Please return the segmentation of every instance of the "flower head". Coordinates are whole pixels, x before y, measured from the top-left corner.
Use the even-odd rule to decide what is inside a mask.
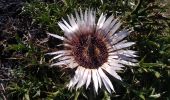
[[[53,63],[51,66],[57,66],[69,68],[74,69],[72,68],[76,69],[74,77],[71,79],[69,84],[67,85],[69,89],[71,89],[75,87],[77,89],[83,86],[85,84],[87,89],[91,82],[92,83],[96,92],[98,92],[98,88],[104,86],[110,94],[114,89],[112,83],[106,74],[107,73],[111,75],[115,78],[119,80],[122,80],[120,76],[118,75],[116,71],[123,70],[122,68],[126,65],[135,66],[137,61],[133,58],[136,57],[135,52],[136,51],[126,49],[136,43],[132,42],[127,42],[126,40],[122,40],[130,33],[126,30],[118,31],[118,30],[121,25],[121,23],[111,15],[110,17],[106,18],[106,15],[102,14],[101,15],[96,23],[96,17],[95,11],[91,10],[92,9],[88,9],[84,11],[83,13],[81,9],[79,14],[76,10],[75,13],[75,17],[72,15],[68,15],[68,18],[69,22],[66,22],[63,18],[62,21],[57,23],[64,32],[64,37],[54,34],[48,33],[49,35],[61,40],[63,40],[63,44],[65,48],[62,50],[50,53],[48,54],[55,55],[52,59],[58,59],[58,62]]]

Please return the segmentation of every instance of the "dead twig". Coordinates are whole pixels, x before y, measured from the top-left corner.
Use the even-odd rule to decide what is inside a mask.
[[[6,96],[4,95],[5,91],[5,89],[2,83],[0,85],[2,90],[1,93],[1,94],[3,98],[3,100],[7,100]]]

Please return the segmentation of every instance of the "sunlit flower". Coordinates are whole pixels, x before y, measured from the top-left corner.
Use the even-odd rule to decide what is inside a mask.
[[[51,60],[58,59],[58,61],[50,65],[53,66],[57,66],[67,68],[76,69],[74,77],[70,80],[69,84],[67,85],[69,89],[75,88],[78,89],[84,85],[87,89],[91,83],[94,87],[95,91],[98,92],[98,88],[105,87],[110,94],[114,89],[114,88],[111,81],[106,74],[107,73],[111,75],[115,78],[119,80],[122,80],[120,76],[116,73],[118,72],[116,71],[123,70],[122,68],[126,65],[133,66],[135,66],[137,61],[134,59],[136,51],[126,49],[136,43],[132,42],[127,42],[127,40],[122,40],[129,35],[129,33],[126,29],[122,30],[123,31],[118,30],[121,25],[121,23],[111,15],[110,17],[106,18],[106,16],[102,12],[96,24],[96,12],[90,9],[86,9],[83,13],[81,9],[79,14],[76,10],[75,12],[75,16],[71,15],[68,15],[68,22],[66,22],[63,18],[62,21],[57,23],[64,32],[64,37],[54,34],[48,33],[49,35],[58,39],[63,40],[63,44],[64,48],[65,49],[50,53],[47,54],[54,55],[55,55],[53,59]]]

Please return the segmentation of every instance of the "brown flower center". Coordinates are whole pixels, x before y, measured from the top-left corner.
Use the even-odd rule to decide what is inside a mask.
[[[103,37],[96,33],[94,34],[81,34],[77,36],[76,35],[76,39],[72,41],[71,45],[73,46],[72,51],[74,52],[72,52],[76,62],[81,66],[83,67],[92,69],[97,68],[101,66],[106,62],[108,57],[108,53],[105,40],[102,38],[100,37]]]

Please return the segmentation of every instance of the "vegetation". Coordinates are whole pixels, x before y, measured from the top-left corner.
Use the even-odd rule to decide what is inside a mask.
[[[18,0],[9,2],[9,6],[3,8],[0,12],[2,12],[0,28],[0,74],[0,87],[0,99],[19,100],[34,100],[45,99],[50,100],[57,99],[65,100],[69,99],[80,100],[93,99],[100,100],[107,100],[111,99],[120,100],[170,100],[170,26],[170,16],[168,16],[170,10],[168,0],[161,1],[157,0],[84,0],[86,1],[78,0],[25,0],[27,1]],[[109,15],[113,14],[115,17],[119,17],[123,23],[122,27],[134,30],[128,38],[131,41],[135,41],[136,45],[131,49],[138,51],[139,66],[135,67],[131,67],[127,66],[124,71],[119,73],[123,80],[123,83],[113,82],[116,93],[110,94],[101,89],[96,96],[90,89],[86,90],[83,88],[77,91],[73,90],[69,91],[66,86],[70,79],[70,74],[75,73],[67,69],[61,70],[60,68],[54,67],[49,67],[51,56],[45,54],[49,52],[61,49],[62,47],[56,46],[62,42],[46,35],[46,32],[55,33],[60,35],[64,34],[56,23],[61,20],[62,17],[66,18],[68,14],[74,13],[75,9],[77,10],[81,9],[91,8],[96,9],[98,18],[103,11]],[[5,5],[2,1],[1,3]]]

